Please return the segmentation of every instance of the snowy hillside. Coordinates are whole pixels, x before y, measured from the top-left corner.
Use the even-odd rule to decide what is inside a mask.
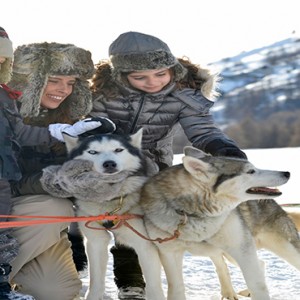
[[[299,147],[300,141],[300,38],[289,38],[271,45],[250,51],[212,63],[210,67],[218,71],[222,79],[219,86],[220,96],[215,102],[211,110],[216,125],[242,148],[253,149],[259,148],[263,149],[289,147]],[[190,144],[181,128],[174,140],[173,149],[175,153],[181,153],[184,146]]]
[[[258,119],[262,119],[271,114],[280,111],[287,111],[295,109],[300,109],[300,98],[299,82],[300,74],[300,38],[290,38],[261,48],[246,52],[241,53],[235,56],[218,61],[210,64],[219,71],[222,79],[220,86],[220,91],[222,95],[216,103],[214,110],[216,121],[222,124],[226,123],[230,120],[237,120],[245,117],[246,114],[254,117]],[[237,109],[243,106],[248,109],[243,113]]]
[[[261,168],[285,171],[291,171],[291,178],[289,182],[280,188],[284,195],[277,198],[279,203],[300,203],[300,193],[298,189],[300,174],[299,166],[300,148],[283,148],[281,149],[245,150],[249,159],[256,167]],[[187,253],[184,259],[184,276],[186,287],[187,300],[220,300],[220,286],[215,272],[214,267],[209,259],[204,257],[194,257]],[[271,253],[260,249],[258,253],[260,258],[265,262],[266,270],[266,278],[272,300],[300,300],[300,272],[288,264]],[[112,266],[112,258],[110,257],[107,278],[106,300],[117,300],[117,290],[113,281]],[[229,264],[231,276],[234,287],[238,292],[246,287],[243,278],[239,269]],[[88,285],[88,278],[86,273],[82,273],[82,280],[84,284],[83,293]],[[167,290],[166,279],[162,272],[162,281],[165,292]],[[174,162],[176,164],[181,163],[181,159],[182,155],[176,155]],[[240,299],[250,299],[242,297]]]
[[[260,81],[263,86],[267,80],[271,79],[267,75],[271,74],[278,75],[286,74],[285,77],[286,80],[292,80],[299,74],[300,60],[300,39],[296,38],[289,38],[264,47],[241,53],[235,56],[229,58],[225,58],[219,61],[212,63],[212,65],[221,71],[223,79],[221,86],[221,90],[226,93],[235,90],[240,87],[244,87],[248,84]],[[236,76],[241,80],[232,80]]]

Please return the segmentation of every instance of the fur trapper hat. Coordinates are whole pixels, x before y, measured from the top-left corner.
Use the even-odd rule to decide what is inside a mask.
[[[6,58],[5,62],[0,65],[0,84],[3,83],[7,83],[9,82],[11,78],[12,68],[13,52],[13,48],[12,41],[10,40],[8,35],[5,30],[1,27],[0,28],[0,57],[4,57]]]
[[[39,115],[41,99],[44,89],[47,84],[49,76],[76,76],[77,78],[72,94],[67,99],[72,102],[71,106],[70,117],[74,119],[81,117],[89,113],[92,108],[92,97],[88,81],[94,73],[94,66],[90,52],[81,48],[77,47],[72,44],[49,43],[45,42],[43,43],[37,43],[19,46],[14,53],[13,75],[10,85],[16,89],[22,91],[23,95],[20,99],[21,105],[20,113],[25,117],[33,117]]]
[[[174,80],[176,81],[181,79],[185,75],[186,71],[185,69],[172,54],[167,44],[153,36],[137,32],[130,31],[122,34],[109,46],[109,55],[113,69],[112,76],[120,82],[120,75],[125,72],[150,70],[164,68],[174,68]]]

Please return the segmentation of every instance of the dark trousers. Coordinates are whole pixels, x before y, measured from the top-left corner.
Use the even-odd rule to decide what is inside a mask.
[[[117,244],[111,248],[111,252],[113,256],[113,264],[114,268],[113,269],[115,278],[115,282],[118,288],[123,287],[138,287],[145,288],[145,282],[143,276],[142,271],[139,264],[138,257],[136,253],[133,249],[120,244]]]

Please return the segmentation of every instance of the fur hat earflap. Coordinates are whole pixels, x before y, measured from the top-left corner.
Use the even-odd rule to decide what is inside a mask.
[[[23,94],[20,100],[22,104],[19,112],[25,117],[31,117],[39,115],[41,99],[48,80],[48,76],[76,76],[76,82],[73,88],[72,94],[68,97],[68,101],[72,102],[71,106],[70,117],[75,119],[80,117],[89,113],[92,107],[92,97],[88,81],[94,73],[94,65],[89,51],[83,49],[70,44],[49,43],[45,42],[43,43],[37,43],[19,46],[14,53],[13,76],[10,85],[14,88],[23,92]]]
[[[0,84],[3,83],[7,83],[9,82],[11,78],[12,68],[13,52],[13,48],[12,41],[10,40],[8,35],[5,30],[1,27],[0,28],[0,57],[3,57],[7,59],[1,64],[0,65]]]
[[[109,54],[112,66],[112,76],[120,82],[120,74],[133,71],[141,71],[173,67],[174,71],[174,80],[177,81],[184,77],[186,71],[184,67],[178,62],[177,58],[173,56],[167,44],[153,36],[137,32],[127,32],[120,35],[109,47]]]

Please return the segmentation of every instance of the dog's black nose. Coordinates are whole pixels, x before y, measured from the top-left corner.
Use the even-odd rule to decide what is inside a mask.
[[[104,169],[109,172],[111,172],[115,170],[117,166],[117,163],[115,161],[109,160],[107,162],[106,160],[103,164]]]
[[[285,176],[288,180],[290,177],[290,172],[283,172],[284,178]]]

